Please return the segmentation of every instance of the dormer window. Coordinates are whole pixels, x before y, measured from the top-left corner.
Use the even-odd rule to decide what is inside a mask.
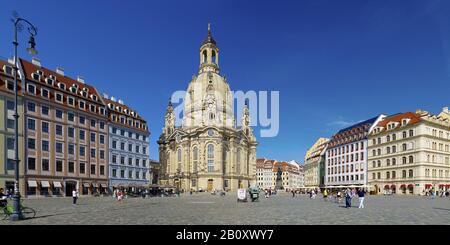
[[[97,96],[93,94],[92,93],[91,98],[92,100],[97,101]]]
[[[66,85],[65,84],[60,82],[59,84],[58,82],[58,87],[63,90],[67,89],[66,88]]]
[[[409,120],[410,119],[402,119],[402,126],[404,126],[408,124]]]
[[[56,81],[56,77],[53,75],[49,75],[49,78],[55,81]]]
[[[42,77],[40,75],[36,73],[32,73],[32,79],[37,80],[35,81],[40,81],[40,77]]]
[[[81,91],[80,93],[83,97],[87,97],[87,92],[85,91]]]
[[[53,79],[48,77],[47,79],[46,77],[46,83],[51,86],[55,85],[54,84],[54,80]]]
[[[72,88],[71,86],[70,91],[75,94],[77,93],[77,88],[73,87]]]
[[[38,70],[35,72],[41,76],[45,75],[44,74],[41,70]]]
[[[110,109],[114,109],[114,106],[110,103],[108,103],[108,106]]]
[[[4,73],[9,74],[7,75],[13,76],[13,69],[12,67],[8,65],[4,65],[3,68]]]
[[[129,115],[129,110],[128,109],[124,109],[124,112]]]

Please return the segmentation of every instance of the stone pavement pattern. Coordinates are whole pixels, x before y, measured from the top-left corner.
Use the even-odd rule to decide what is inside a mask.
[[[441,224],[450,225],[450,198],[442,198],[430,199],[422,197],[370,196],[366,197],[366,209],[357,209],[358,199],[354,198],[350,209],[343,208],[343,204],[339,204],[332,202],[326,202],[319,196],[314,201],[303,195],[293,198],[288,194],[283,193],[267,199],[263,198],[258,202],[237,203],[236,195],[228,194],[224,197],[201,193],[190,196],[187,194],[180,197],[134,198],[129,198],[120,203],[111,197],[92,197],[80,198],[77,206],[71,206],[72,198],[56,198],[28,199],[24,200],[24,204],[37,210],[36,218],[17,222],[0,221],[0,225],[23,224],[130,224],[169,225],[173,224],[186,225],[218,225],[222,224],[237,225],[250,225],[325,224],[350,224],[354,225],[365,224],[404,224],[408,225],[421,224]]]

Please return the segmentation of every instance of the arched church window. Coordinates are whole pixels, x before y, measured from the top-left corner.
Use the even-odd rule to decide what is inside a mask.
[[[179,150],[178,148],[177,155],[178,169],[181,170],[182,158],[182,152],[181,147]]]
[[[209,144],[207,147],[207,158],[208,168],[208,172],[213,172],[214,170],[214,146],[213,144]]]
[[[207,63],[207,50],[204,50],[203,53],[203,63]]]
[[[236,173],[239,174],[240,174],[240,170],[241,166],[240,167],[241,163],[240,165],[241,161],[241,149],[239,148],[237,149],[236,162]]]
[[[193,149],[193,172],[195,173],[197,172],[198,160],[198,149],[196,145]]]
[[[212,54],[212,62],[216,64],[217,64],[217,58],[216,53],[213,49]]]

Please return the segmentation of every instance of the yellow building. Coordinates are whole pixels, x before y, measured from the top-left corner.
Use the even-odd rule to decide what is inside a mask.
[[[158,142],[161,167],[160,184],[169,185],[186,190],[192,189],[215,190],[232,190],[256,185],[256,139],[250,126],[250,117],[248,107],[240,108],[244,112],[241,121],[241,126],[236,126],[233,109],[233,96],[225,77],[220,74],[219,63],[219,51],[208,27],[208,35],[200,47],[200,63],[198,75],[194,76],[188,86],[184,100],[184,106],[182,127],[175,127],[175,121],[174,108],[169,104],[165,118],[165,126]]]
[[[450,125],[449,118],[444,115],[448,115],[448,109],[444,108],[443,112],[437,116],[424,111],[419,110],[415,113],[410,112],[393,115],[379,122],[369,136],[368,147],[368,179],[373,191],[380,194],[390,194],[423,195],[428,190],[443,191],[450,188]]]
[[[305,155],[304,174],[304,181],[305,187],[309,187],[311,188],[315,187],[319,187],[323,182],[322,178],[325,177],[321,173],[321,164],[324,164],[325,158],[325,152],[327,144],[330,140],[326,138],[319,138],[312,147],[308,149]]]
[[[14,131],[15,125],[14,116],[14,87],[13,64],[10,60],[8,62],[0,60],[0,139],[0,188],[6,190],[14,190],[14,184],[15,164],[14,159],[15,153],[14,149],[15,137]],[[23,131],[24,123],[22,99],[20,95],[18,99],[19,127],[19,177],[19,189],[21,194],[25,195],[24,168],[24,154]],[[21,95],[21,80],[19,76],[18,81],[18,90]]]

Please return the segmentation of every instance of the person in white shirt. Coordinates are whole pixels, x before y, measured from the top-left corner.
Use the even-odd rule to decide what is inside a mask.
[[[75,188],[72,192],[73,201],[73,205],[76,205],[77,200],[79,196],[78,192]]]

